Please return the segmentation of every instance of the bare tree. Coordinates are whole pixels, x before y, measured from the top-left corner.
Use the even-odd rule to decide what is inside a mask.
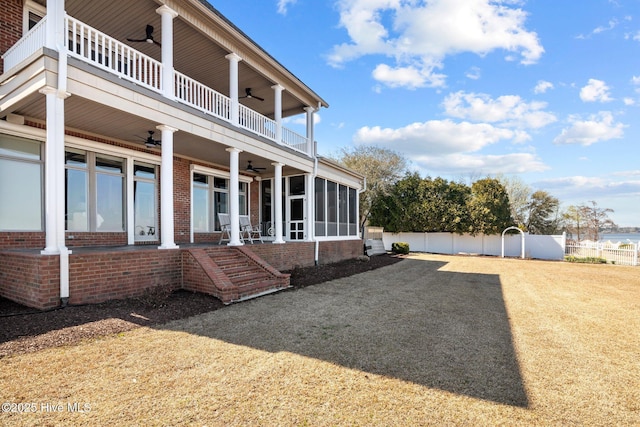
[[[390,188],[408,172],[408,162],[403,156],[391,150],[372,146],[361,145],[351,148],[343,148],[339,155],[332,156],[333,160],[365,176],[367,181],[367,191],[360,194],[360,228],[363,229],[371,213],[371,209],[376,200],[383,196],[388,194]]]
[[[581,213],[582,218],[584,218],[586,222],[586,230],[585,235],[589,240],[598,241],[600,230],[606,227],[614,227],[615,223],[607,215],[614,212],[611,208],[600,208],[595,201],[588,201],[590,205],[584,204],[578,207]]]

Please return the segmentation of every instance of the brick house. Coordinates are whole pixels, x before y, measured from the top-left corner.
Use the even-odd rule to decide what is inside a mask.
[[[82,0],[4,0],[0,5],[0,292],[0,296],[40,309],[133,296],[158,285],[208,292],[229,303],[287,287],[289,278],[279,271],[355,257],[363,252],[358,227],[358,195],[364,185],[363,177],[318,156],[314,139],[314,112],[328,104],[204,0],[153,0],[93,2]],[[261,233],[263,243],[250,244],[239,225],[244,216]],[[296,131],[284,126],[284,119],[297,116],[307,125]],[[229,219],[229,233],[224,233],[220,214]]]

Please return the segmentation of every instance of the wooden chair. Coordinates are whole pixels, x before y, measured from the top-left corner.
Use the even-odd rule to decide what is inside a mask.
[[[223,240],[226,241],[230,241],[231,235],[230,236],[231,226],[229,214],[218,213],[218,217],[220,224],[221,229],[221,233],[220,238],[218,244],[221,244]],[[226,233],[226,238],[224,237]]]
[[[252,244],[255,240],[259,240],[262,243],[264,243],[262,238],[260,226],[254,226],[251,224],[250,219],[248,215],[241,215],[239,219],[240,221],[241,237],[244,239],[248,239]]]

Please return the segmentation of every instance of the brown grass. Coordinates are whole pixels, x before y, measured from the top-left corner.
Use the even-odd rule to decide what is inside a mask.
[[[490,258],[413,255],[408,260],[382,269],[291,292],[275,294],[153,329],[144,328],[71,346],[0,358],[0,402],[35,403],[37,414],[1,413],[1,425],[282,425],[640,425],[640,269],[632,267],[575,264]],[[91,405],[87,413],[71,413],[66,404]],[[63,412],[47,412],[46,403],[63,404]]]

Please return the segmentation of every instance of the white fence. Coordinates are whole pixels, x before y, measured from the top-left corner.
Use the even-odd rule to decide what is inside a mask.
[[[566,254],[578,258],[597,258],[604,259],[608,262],[617,264],[638,266],[638,255],[639,245],[634,243],[620,243],[583,241],[578,243],[568,243],[566,246]]]
[[[466,254],[498,256],[502,256],[502,235],[482,235],[472,236],[468,234],[461,235],[450,233],[395,233],[383,232],[383,240],[385,249],[390,250],[393,242],[408,242],[411,251],[445,254]],[[529,258],[551,260],[564,260],[566,235],[545,236],[524,234],[509,234],[504,236],[504,256],[509,257],[522,257],[522,241],[524,237],[524,257]]]

